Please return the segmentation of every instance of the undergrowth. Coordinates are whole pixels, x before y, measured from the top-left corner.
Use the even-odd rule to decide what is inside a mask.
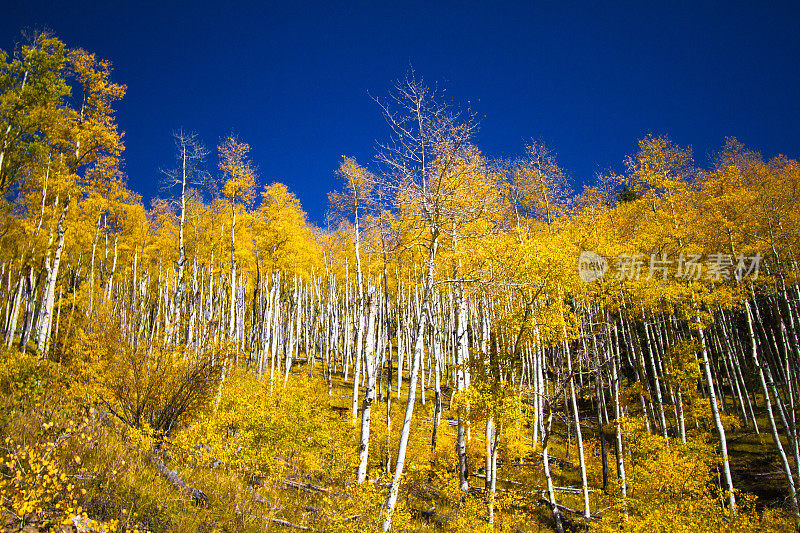
[[[59,363],[11,349],[0,351],[0,422],[2,457],[0,488],[4,528],[9,531],[66,530],[77,522],[96,531],[286,531],[298,527],[321,531],[379,531],[389,486],[405,400],[392,397],[391,432],[387,428],[386,403],[374,404],[368,482],[356,484],[358,425],[352,425],[349,407],[352,383],[336,378],[330,389],[321,377],[308,377],[308,368],[301,366],[287,381],[263,379],[229,359],[221,395],[216,398],[218,379],[209,381],[207,391],[168,426],[150,426],[173,395],[170,390],[191,365],[173,365],[175,375],[134,379],[130,383],[152,383],[147,401],[145,391],[119,385],[126,369],[110,365],[111,352],[88,349],[98,339],[84,338]],[[464,494],[457,484],[455,411],[447,398],[435,450],[431,445],[433,402],[428,390],[414,420],[399,503],[392,520],[395,531],[551,531],[553,526],[549,508],[541,503],[545,487],[540,448],[532,442],[528,409],[517,410],[515,425],[501,436],[494,526],[487,521],[487,495],[483,489],[484,433],[478,403],[473,403],[468,451],[471,491]],[[754,495],[739,493],[739,514],[732,518],[724,508],[715,473],[713,444],[701,430],[690,432],[688,444],[669,443],[646,432],[643,421],[635,416],[623,419],[629,490],[624,500],[617,484],[591,494],[592,506],[599,514],[588,527],[601,531],[792,531],[789,516],[779,509],[757,507]],[[556,438],[551,466],[555,484],[567,487],[578,484],[575,441]],[[600,487],[600,451],[597,439],[585,438],[591,487]],[[581,509],[580,495],[568,492],[558,496],[569,528],[586,529],[570,509]],[[189,487],[202,491],[207,499],[201,503],[173,484],[153,466],[156,457]],[[117,412],[128,394],[139,394],[140,424]],[[108,375],[116,376],[115,388],[109,387]],[[223,362],[224,349],[215,356]],[[121,354],[133,361],[136,354]]]

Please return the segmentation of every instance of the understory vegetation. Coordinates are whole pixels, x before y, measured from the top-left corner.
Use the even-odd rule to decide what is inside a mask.
[[[797,425],[800,378],[800,163],[780,156],[769,160],[729,138],[706,168],[696,165],[691,150],[659,135],[641,139],[621,175],[606,173],[576,193],[552,150],[535,140],[514,160],[491,160],[476,146],[476,119],[408,72],[377,105],[390,129],[371,166],[345,156],[339,164],[326,229],[309,224],[296,196],[279,182],[260,187],[248,144],[232,135],[219,141],[216,164],[196,134],[177,131],[175,166],[163,175],[167,192],[146,208],[122,174],[123,138],[113,113],[126,88],[111,80],[111,63],[43,33],[9,56],[0,52],[0,517],[8,531],[614,531],[796,531],[799,524],[800,442]]]
[[[391,480],[387,467],[399,440],[396,432],[387,439],[386,410],[376,410],[371,440],[375,449],[366,482],[356,483],[358,432],[349,422],[350,383],[336,377],[331,387],[320,377],[309,377],[306,367],[292,373],[285,385],[260,378],[243,364],[232,366],[217,405],[213,402],[217,381],[192,390],[199,397],[194,409],[175,418],[170,434],[155,430],[148,420],[159,420],[179,389],[174,384],[189,376],[179,364],[164,372],[154,364],[139,387],[126,389],[99,378],[92,350],[104,350],[105,336],[93,337],[79,352],[69,354],[69,362],[55,362],[11,349],[4,351],[0,388],[3,394],[3,496],[5,526],[8,530],[55,529],[78,522],[102,531],[248,531],[281,530],[356,531],[379,529]],[[726,511],[709,427],[691,430],[686,443],[666,441],[648,431],[643,416],[630,416],[622,421],[627,468],[628,497],[612,479],[602,491],[602,454],[597,436],[584,442],[591,505],[597,515],[588,527],[601,531],[792,531],[794,522],[770,488],[776,458],[770,453],[756,461],[750,454],[761,454],[767,442],[732,424],[732,437],[742,448],[732,453],[735,475],[758,480],[739,493],[737,516]],[[467,460],[471,471],[469,491],[461,491],[456,473],[457,416],[446,404],[435,450],[430,443],[434,413],[432,394],[428,390],[426,405],[418,409],[393,526],[400,531],[550,531],[554,527],[543,469],[541,444],[530,437],[535,418],[521,396],[513,422],[499,444],[495,495],[485,489],[485,437],[480,415],[473,414]],[[555,445],[549,445],[551,475],[557,489],[564,527],[582,529],[580,479],[575,439],[567,440],[567,420],[554,423]],[[136,398],[145,406],[139,426],[116,414]],[[395,428],[402,420],[402,402],[393,402],[392,417]],[[176,485],[153,464],[159,460],[181,484]],[[488,525],[487,505],[492,497],[496,523]],[[614,432],[608,427],[603,429],[609,442]],[[632,408],[638,400],[630,390]],[[217,357],[235,357],[222,351]],[[769,495],[760,501],[755,493]]]

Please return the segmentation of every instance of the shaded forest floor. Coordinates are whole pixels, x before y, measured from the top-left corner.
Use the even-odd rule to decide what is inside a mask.
[[[757,418],[760,433],[756,435],[752,428],[745,428],[731,433],[728,444],[734,486],[739,490],[757,495],[759,499],[759,505],[789,509],[790,503],[788,498],[785,479],[770,431],[767,417],[762,412]],[[782,445],[787,446],[785,439]]]

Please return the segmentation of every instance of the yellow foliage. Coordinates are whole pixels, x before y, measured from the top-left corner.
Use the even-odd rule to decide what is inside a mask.
[[[794,531],[791,518],[776,511],[757,511],[754,496],[739,493],[737,500],[737,513],[734,517],[726,507],[726,494],[715,487],[715,456],[712,444],[702,436],[690,438],[685,445],[673,440],[668,443],[662,438],[647,432],[644,420],[640,417],[627,417],[622,420],[622,429],[625,440],[628,497],[624,499],[618,494],[612,509],[593,525],[592,529],[599,532],[624,531],[714,532],[725,531],[735,532],[754,531]]]
[[[237,469],[249,476],[258,477],[279,475],[285,466],[278,458],[283,457],[310,473],[330,471],[341,458],[336,445],[345,426],[328,408],[327,390],[324,385],[302,376],[291,378],[285,388],[277,386],[272,390],[268,381],[262,381],[252,374],[234,370],[228,378],[218,408],[206,413],[170,443],[187,459],[196,464],[206,465],[216,461]]]

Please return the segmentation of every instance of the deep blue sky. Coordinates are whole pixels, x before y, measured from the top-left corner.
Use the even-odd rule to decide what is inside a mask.
[[[326,206],[326,193],[338,185],[333,174],[341,155],[353,155],[363,162],[371,162],[376,140],[385,138],[388,131],[368,94],[383,95],[410,64],[429,82],[444,82],[452,99],[469,102],[483,119],[478,143],[488,156],[519,155],[529,137],[541,138],[558,152],[561,163],[580,184],[600,169],[621,167],[622,158],[636,149],[636,140],[648,133],[667,133],[679,144],[692,144],[700,164],[731,135],[770,157],[778,153],[800,157],[800,3],[778,2],[739,7],[730,2],[533,3],[393,2],[250,3],[231,6],[199,0],[193,3],[6,1],[0,10],[0,47],[10,51],[24,26],[49,27],[69,46],[80,46],[114,62],[115,79],[129,88],[119,107],[118,121],[126,136],[126,169],[130,185],[148,200],[158,192],[159,170],[174,163],[171,132],[180,127],[196,131],[211,149],[223,135],[234,132],[251,144],[262,182],[283,181],[299,196],[312,221],[321,224]]]

